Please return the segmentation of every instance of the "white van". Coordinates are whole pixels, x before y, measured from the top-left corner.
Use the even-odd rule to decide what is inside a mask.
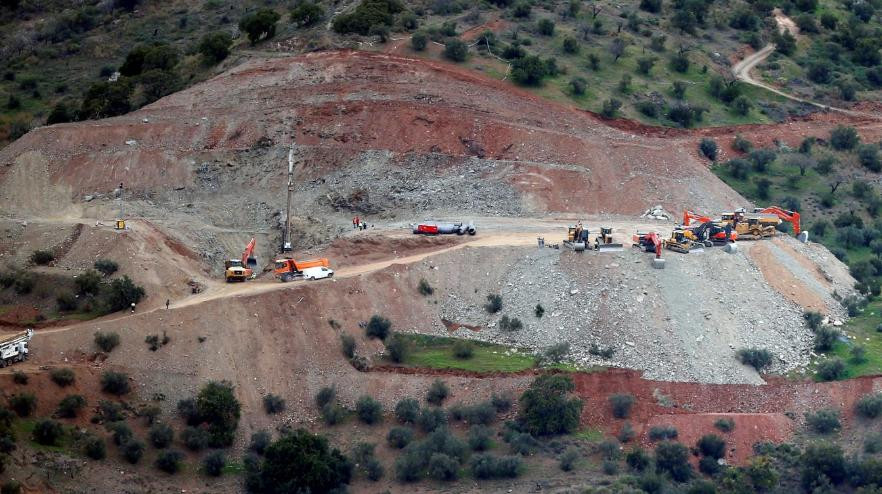
[[[314,267],[304,269],[302,273],[304,278],[310,280],[314,280],[319,279],[328,278],[333,276],[334,272],[333,270],[327,267]]]

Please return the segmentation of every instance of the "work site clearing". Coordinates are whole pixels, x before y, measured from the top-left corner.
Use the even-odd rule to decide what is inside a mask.
[[[27,374],[37,401],[34,417],[51,416],[58,392],[46,374],[63,366],[76,371],[75,389],[93,409],[105,398],[98,376],[109,370],[125,372],[132,387],[128,407],[159,406],[164,422],[184,426],[176,407],[210,381],[229,381],[243,409],[232,451],[243,453],[253,431],[303,427],[329,436],[343,451],[360,441],[384,442],[385,429],[362,425],[323,426],[313,398],[323,387],[335,386],[338,403],[351,410],[361,395],[376,397],[388,417],[401,398],[422,396],[438,376],[451,388],[447,403],[475,404],[497,393],[518,397],[537,375],[566,372],[584,403],[579,423],[584,434],[618,434],[624,423],[609,413],[609,395],[629,392],[636,400],[628,422],[639,444],[651,446],[650,428],[672,424],[690,446],[721,418],[733,418],[725,461],[744,465],[757,441],[787,442],[803,425],[804,412],[835,406],[844,410],[845,429],[860,434],[849,413],[857,399],[882,385],[875,376],[830,383],[814,383],[814,335],[803,314],[819,312],[825,326],[844,328],[843,341],[852,341],[842,300],[855,292],[849,269],[813,239],[780,232],[766,239],[692,245],[688,231],[676,226],[682,210],[697,210],[715,217],[753,206],[712,174],[696,146],[702,137],[747,136],[759,143],[775,138],[794,147],[805,135],[825,136],[835,123],[827,114],[775,126],[664,132],[620,122],[608,122],[452,65],[385,54],[342,51],[250,62],[122,117],[38,128],[0,151],[3,269],[24,271],[36,249],[53,252],[48,264],[27,269],[40,285],[29,295],[0,291],[0,326],[11,333],[34,327],[28,359],[0,370],[4,399],[23,391],[14,373]],[[100,492],[148,492],[175,487],[187,492],[237,492],[243,483],[233,475],[207,480],[197,474],[198,453],[186,453],[194,471],[172,478],[150,476],[150,466],[91,462],[54,450],[20,446],[7,467],[32,492],[67,492],[87,483]],[[480,341],[498,360],[524,358],[533,364],[512,372],[439,365],[430,368],[392,362],[382,340],[366,336],[364,328],[375,314],[389,320],[395,333]],[[42,277],[80,276],[103,258],[120,264],[113,278],[129,277],[147,296],[115,313],[66,313],[55,309],[55,294]],[[540,455],[521,478],[456,484],[456,492],[570,488],[578,482]],[[355,492],[438,490],[438,484],[407,485],[393,479],[389,447],[376,449],[390,473],[376,485],[360,477],[351,486]],[[762,375],[736,357],[746,348],[768,349],[772,361]],[[588,233],[585,251],[567,248],[568,232],[577,223]],[[880,123],[855,119],[851,122],[867,139],[880,137]],[[120,335],[113,351],[95,350],[95,333]],[[281,414],[265,414],[265,395],[279,395],[287,405]],[[354,337],[357,358],[349,359],[340,350],[341,334]],[[612,230],[607,249],[592,249],[602,226]],[[531,360],[563,344],[564,354],[550,363]],[[333,276],[305,280],[307,269],[331,269]],[[634,243],[656,231],[659,250]],[[677,231],[689,254],[667,249]],[[84,415],[69,424],[93,428]],[[244,268],[229,281],[228,270]]]

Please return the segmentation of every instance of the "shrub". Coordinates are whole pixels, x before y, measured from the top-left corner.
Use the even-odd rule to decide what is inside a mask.
[[[636,472],[642,472],[650,465],[650,457],[643,449],[638,447],[627,453],[625,459],[626,463],[630,469]]]
[[[286,409],[286,403],[284,399],[277,395],[269,394],[263,397],[263,402],[264,408],[267,414],[275,414],[280,413]]]
[[[402,423],[413,423],[416,421],[419,414],[419,405],[418,401],[412,398],[404,398],[397,403],[394,410],[397,420]]]
[[[832,409],[824,409],[813,412],[805,412],[806,425],[813,431],[820,434],[828,434],[840,429],[841,425],[840,420],[840,414],[838,410]]]
[[[79,301],[75,295],[69,292],[63,292],[56,297],[56,302],[58,306],[59,311],[72,311],[77,309]]]
[[[250,450],[259,455],[263,455],[265,451],[272,442],[271,434],[265,430],[259,430],[251,435],[249,449]]]
[[[418,285],[418,291],[421,295],[426,296],[432,295],[434,292],[434,290],[426,279],[421,279]]]
[[[441,427],[445,426],[447,423],[447,417],[443,410],[436,408],[423,408],[417,420],[416,425],[425,432],[432,432]]]
[[[735,113],[743,116],[749,113],[752,106],[750,99],[743,95],[742,95],[735,98],[730,104],[730,106]]]
[[[336,397],[336,391],[334,387],[330,387],[326,386],[326,387],[321,388],[315,397],[315,402],[318,408],[324,407],[327,404],[331,403]]]
[[[401,449],[410,444],[413,439],[413,430],[409,427],[403,427],[397,426],[390,429],[387,435],[387,443],[392,447]]]
[[[866,435],[864,442],[864,452],[868,454],[874,454],[882,452],[882,434],[876,433],[871,432]]]
[[[536,378],[520,398],[520,407],[518,420],[527,431],[534,435],[551,435],[571,432],[578,427],[582,406],[582,401],[576,398],[568,398],[566,394],[574,389],[574,385],[569,377],[557,375],[544,375]]]
[[[560,455],[559,460],[559,468],[566,472],[572,471],[575,467],[576,463],[580,458],[580,454],[578,449],[572,446],[570,446]]]
[[[68,418],[75,418],[81,409],[86,406],[86,401],[84,397],[80,395],[69,395],[61,400],[57,408],[56,413],[59,417]]]
[[[174,432],[171,427],[166,424],[154,424],[150,429],[148,434],[151,444],[158,449],[166,448],[172,443],[174,436]]]
[[[563,51],[569,54],[578,54],[580,47],[578,41],[574,38],[569,36],[563,39]]]
[[[472,457],[470,461],[470,467],[475,478],[480,479],[515,478],[519,475],[522,469],[522,461],[520,458],[511,456],[503,457],[498,457],[487,454],[479,454]]]
[[[75,283],[79,295],[95,295],[99,293],[101,282],[101,277],[95,270],[87,270],[75,277]]]
[[[651,56],[638,59],[637,64],[637,71],[641,74],[649,76],[650,72],[656,61],[656,58]]]
[[[35,425],[32,434],[33,440],[39,444],[44,445],[52,446],[56,445],[57,441],[63,436],[64,432],[62,425],[54,420],[48,419],[40,419]]]
[[[228,446],[232,443],[240,415],[240,405],[234,394],[232,385],[225,381],[211,381],[202,387],[195,400],[181,400],[178,404],[178,411],[186,420],[188,425],[195,426],[205,424],[209,434],[210,446],[215,447]]]
[[[426,401],[435,405],[439,405],[449,396],[449,389],[445,383],[439,379],[435,379],[427,391]]]
[[[850,350],[851,361],[856,364],[861,364],[866,362],[866,348],[861,345],[854,345]]]
[[[118,403],[106,400],[100,400],[98,408],[98,418],[102,421],[106,423],[116,422],[124,420],[126,416],[122,406]]]
[[[805,320],[808,327],[814,331],[820,328],[823,318],[822,314],[816,311],[805,311],[803,315]],[[821,229],[826,230],[826,225]],[[818,234],[823,235],[823,232]]]
[[[464,340],[459,340],[454,343],[453,348],[453,354],[455,358],[464,360],[472,358],[473,354],[473,346],[471,342]]]
[[[456,39],[450,39],[445,45],[443,53],[444,57],[455,62],[462,62],[466,60],[468,55],[468,46],[463,41]]]
[[[31,393],[20,393],[12,396],[8,399],[9,407],[20,417],[27,417],[36,411],[37,399],[35,395]]]
[[[22,490],[22,486],[20,482],[13,479],[11,479],[4,482],[0,488],[0,494],[21,494]],[[0,463],[0,468],[4,464]]]
[[[732,431],[735,429],[735,425],[734,421],[730,418],[722,418],[717,420],[713,425],[719,430],[727,433]]]
[[[511,63],[511,71],[510,73],[512,80],[520,84],[530,86],[539,86],[544,77],[557,72],[556,66],[552,67],[550,62],[555,59],[549,59],[544,61],[537,56],[533,55],[527,55],[522,57],[514,59]]]
[[[636,434],[630,422],[625,422],[622,426],[619,432],[616,437],[620,442],[625,443],[629,442],[635,438]]]
[[[106,276],[109,276],[115,273],[118,269],[118,264],[112,260],[106,259],[97,259],[94,264],[94,269]]]
[[[867,418],[874,419],[882,415],[882,393],[877,392],[875,393],[869,393],[861,397],[857,402],[855,408],[855,412],[862,417]]]
[[[857,152],[860,163],[869,170],[876,173],[882,171],[882,160],[879,155],[878,150],[879,150],[878,145],[868,144],[858,146]]]
[[[74,383],[75,379],[75,374],[73,370],[69,368],[57,368],[50,371],[50,376],[53,382],[55,382],[58,386],[63,387],[69,386]]]
[[[186,448],[192,451],[200,451],[208,446],[210,439],[208,432],[204,429],[200,427],[187,426],[180,434],[182,440]],[[252,435],[252,443],[253,439],[254,435]]]
[[[208,476],[217,477],[223,473],[223,469],[226,465],[226,457],[222,451],[213,451],[204,458],[202,462],[203,469]]]
[[[517,318],[510,318],[505,314],[500,320],[498,325],[501,330],[508,331],[515,331],[519,330],[523,328],[523,323]]]
[[[326,425],[331,426],[336,425],[344,421],[347,416],[347,411],[338,405],[333,403],[329,403],[321,407],[320,413]]]
[[[537,28],[540,34],[547,36],[553,36],[555,29],[555,24],[552,20],[547,18],[542,18],[537,23]]]
[[[159,454],[155,462],[155,466],[159,469],[170,474],[174,474],[178,472],[180,468],[180,463],[183,459],[183,454],[177,451],[171,450],[164,451]]]
[[[30,259],[31,263],[38,265],[46,265],[56,259],[52,251],[46,250],[36,250],[31,254]]]
[[[459,465],[458,461],[442,453],[433,453],[430,458],[428,466],[428,475],[435,480],[446,481],[456,480],[458,476],[458,471]]]
[[[570,80],[570,86],[571,90],[574,95],[584,95],[586,91],[587,87],[587,82],[584,78],[580,77],[575,77]],[[537,305],[537,307],[541,307],[541,305]],[[540,315],[536,317],[541,317]]]
[[[656,470],[660,473],[668,473],[675,482],[683,482],[689,479],[692,475],[692,468],[688,461],[688,449],[682,444],[675,442],[666,441],[659,444],[655,450],[655,458]]]
[[[218,64],[229,56],[232,39],[229,34],[222,32],[213,32],[203,36],[198,46],[198,51],[202,56],[204,62],[210,65]]]
[[[106,443],[102,438],[90,435],[86,440],[84,444],[84,453],[90,458],[94,460],[103,460],[106,456]]]
[[[125,422],[121,421],[110,424],[109,429],[112,433],[114,444],[121,446],[133,439],[133,433],[130,427]]]
[[[726,444],[724,440],[715,434],[708,434],[701,437],[698,441],[696,445],[697,448],[703,456],[712,458],[716,460],[724,457],[726,450]]]
[[[855,148],[860,143],[860,139],[855,128],[846,126],[839,125],[830,132],[830,145],[837,150],[850,150]]]
[[[733,148],[738,151],[745,153],[749,153],[753,148],[753,144],[749,140],[744,138],[740,135],[736,135],[736,136],[733,142]]]
[[[721,469],[717,459],[709,456],[704,456],[699,460],[698,465],[699,471],[709,476],[716,475]]]
[[[489,449],[491,445],[491,440],[493,433],[492,429],[484,425],[477,424],[470,427],[467,434],[467,441],[470,449],[474,451],[485,451]]]
[[[391,323],[388,319],[379,315],[373,315],[366,326],[366,336],[370,338],[377,338],[383,340],[385,340],[390,331]]]
[[[667,114],[668,118],[682,127],[690,127],[696,123],[702,121],[704,112],[707,111],[705,108],[691,105],[684,103],[679,103],[674,105],[669,109]]]
[[[718,147],[716,143],[713,139],[708,138],[704,138],[700,141],[699,148],[702,154],[710,160],[715,161],[718,155]]]
[[[823,326],[818,328],[815,332],[814,349],[815,351],[825,353],[831,351],[839,336],[839,332],[835,329],[827,326]]]
[[[421,51],[425,50],[427,44],[428,38],[424,32],[419,31],[412,34],[411,39],[411,44],[412,48],[416,51]]]
[[[105,301],[110,312],[113,312],[129,308],[133,304],[137,304],[145,296],[145,292],[143,288],[137,285],[127,276],[122,276],[124,277],[112,280],[109,286]]]
[[[669,67],[674,71],[680,73],[686,73],[688,70],[690,65],[690,61],[685,53],[674,53],[669,60]]]
[[[300,27],[308,27],[313,25],[320,21],[324,15],[324,9],[319,5],[306,0],[297,4],[290,12],[290,18],[291,22]]]
[[[143,455],[145,447],[144,443],[135,439],[131,439],[122,444],[120,448],[123,456],[129,463],[136,464],[139,462]]]
[[[627,418],[630,414],[631,409],[635,401],[634,395],[625,393],[623,394],[614,394],[609,397],[609,401],[612,407],[613,416],[616,418],[621,419]]]
[[[259,40],[272,38],[275,34],[276,24],[280,18],[280,15],[271,9],[265,8],[244,17],[240,20],[239,27],[243,32],[247,33],[249,40],[252,45],[256,44]]]
[[[744,364],[752,366],[759,372],[771,365],[773,357],[771,352],[767,349],[751,348],[747,348],[741,349],[736,353],[737,358]]]
[[[100,82],[92,84],[84,96],[79,113],[80,119],[95,119],[115,116],[124,114],[130,111],[131,107],[130,98],[134,89],[133,85],[128,81],[123,80],[115,82]]]
[[[130,386],[127,375],[123,373],[110,371],[105,371],[102,375],[100,380],[102,389],[102,391],[116,395],[120,395],[127,394],[130,390]]]
[[[570,346],[568,342],[563,342],[551,346],[544,350],[539,359],[540,364],[558,364],[566,357],[570,350]]]
[[[494,393],[491,396],[491,403],[498,413],[506,412],[511,408],[512,404],[512,400],[509,396],[505,395],[498,395]]]
[[[382,405],[376,400],[367,395],[363,395],[358,400],[356,404],[356,413],[359,419],[364,423],[370,425],[382,421]]]
[[[461,418],[466,422],[470,424],[481,424],[485,425],[491,423],[496,417],[496,410],[492,403],[488,401],[461,408]]]
[[[676,439],[678,436],[678,432],[676,428],[670,425],[662,425],[660,426],[652,426],[649,431],[649,437],[651,441],[667,440]]]
[[[846,462],[842,450],[838,446],[824,442],[808,444],[800,459],[801,469],[801,479],[803,487],[809,492],[820,480],[822,484],[826,481],[833,484],[840,484],[846,477]]]
[[[603,101],[602,105],[601,114],[604,118],[613,118],[617,116],[618,112],[622,105],[621,101],[615,98],[611,98]]]
[[[409,348],[406,339],[399,333],[394,333],[385,341],[386,353],[390,360],[396,363],[401,363],[406,359]]]
[[[28,375],[20,371],[15,371],[13,374],[13,382],[16,384],[24,385],[28,384],[29,379]]]
[[[340,335],[341,343],[341,349],[344,356],[349,359],[353,358],[355,355],[356,343],[354,338],[350,335],[345,333]]]
[[[502,308],[502,299],[500,295],[496,294],[487,294],[487,302],[484,306],[485,310],[489,313],[494,314],[499,312]]]

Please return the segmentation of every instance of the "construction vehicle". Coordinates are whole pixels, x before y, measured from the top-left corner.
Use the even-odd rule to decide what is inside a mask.
[[[612,227],[600,227],[600,234],[595,239],[595,250],[608,252],[619,251],[623,249],[623,243],[612,243]]]
[[[665,261],[661,256],[663,242],[657,232],[637,232],[632,238],[632,246],[640,248],[647,252],[655,252],[655,257],[652,263],[653,268],[660,269],[664,269],[665,265]]]
[[[730,224],[721,222],[708,221],[696,226],[682,228],[687,237],[691,240],[702,244],[706,247],[711,247],[717,243],[723,244],[737,241],[738,236]]]
[[[324,258],[315,259],[303,261],[298,261],[288,258],[276,259],[275,264],[274,275],[279,278],[281,282],[288,282],[300,277],[305,277],[305,271],[314,268],[329,268],[329,263],[328,259]],[[329,276],[333,275],[333,271],[331,271]]]
[[[741,240],[748,240],[766,238],[776,235],[777,231],[776,227],[781,223],[781,219],[775,214],[767,213],[747,213],[742,207],[731,213],[723,213],[720,218],[723,223],[730,224]]]
[[[589,246],[588,239],[589,231],[583,227],[580,221],[576,225],[568,227],[567,237],[563,242],[564,246],[567,247],[576,252],[582,252]]]
[[[676,229],[673,230],[669,239],[664,240],[663,245],[666,249],[685,254],[703,252],[704,250],[704,244],[694,241],[689,237],[694,236],[691,230]]]
[[[753,212],[756,214],[775,214],[780,220],[790,222],[793,226],[794,234],[798,236],[801,232],[800,223],[800,214],[794,211],[786,210],[778,206],[772,206],[764,208],[754,208]]]
[[[0,369],[14,363],[23,361],[27,359],[29,355],[29,351],[28,344],[33,335],[33,329],[26,329],[28,330],[6,336],[0,336]]]
[[[257,242],[252,238],[246,247],[242,254],[241,259],[232,259],[225,261],[224,265],[225,269],[225,278],[226,282],[246,281],[255,277],[254,271],[257,265],[257,261],[253,254]]]
[[[476,235],[476,228],[472,222],[466,223],[461,222],[457,223],[448,223],[424,222],[412,226],[412,230],[414,234],[426,234],[430,235],[445,234],[453,234],[462,235],[467,233],[470,235]]]

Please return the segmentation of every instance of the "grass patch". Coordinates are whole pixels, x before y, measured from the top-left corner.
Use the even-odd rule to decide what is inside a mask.
[[[598,428],[584,428],[572,434],[572,437],[578,439],[591,442],[598,442],[604,440],[604,435],[603,431]]]
[[[840,341],[836,342],[830,355],[841,358],[846,365],[846,378],[851,378],[869,375],[877,375],[882,374],[882,334],[876,331],[882,312],[882,300],[874,300],[867,305],[863,312],[854,317],[849,319],[843,328],[847,333],[856,336],[854,340],[850,339],[846,342]],[[866,349],[864,362],[854,362],[851,357],[851,348],[856,345],[862,345]]]
[[[74,430],[67,425],[63,425],[64,431],[64,435],[58,440],[58,444],[54,446],[43,445],[33,441],[32,434],[36,424],[42,418],[28,418],[20,419],[13,421],[12,428],[15,433],[16,437],[19,441],[26,441],[29,447],[35,450],[49,452],[64,453],[69,455],[80,456],[79,452],[73,449],[71,434]]]
[[[407,366],[442,369],[453,369],[477,372],[517,372],[535,367],[536,363],[535,356],[518,353],[509,353],[510,347],[488,343],[473,341],[473,356],[466,360],[456,358],[453,351],[454,343],[459,339],[424,335],[401,334],[410,349],[402,364]]]
[[[245,472],[245,468],[243,463],[239,462],[229,462],[225,464],[222,470],[222,475],[243,475]]]

